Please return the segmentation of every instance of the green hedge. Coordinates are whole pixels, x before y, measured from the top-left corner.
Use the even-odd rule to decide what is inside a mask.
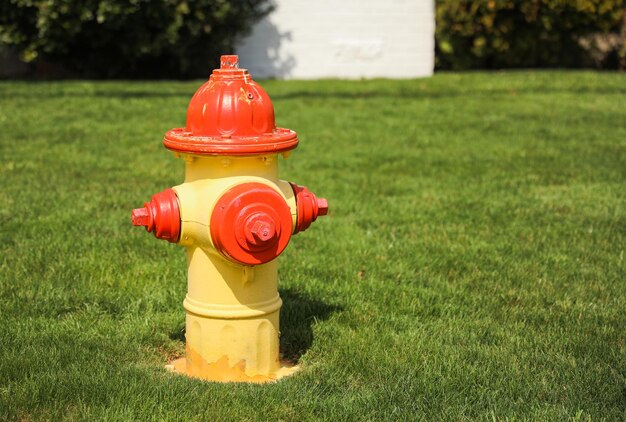
[[[179,78],[205,76],[209,69],[217,64],[217,57],[224,52],[232,52],[234,43],[259,19],[272,10],[268,0],[0,0],[0,43],[8,45],[26,61],[47,69],[61,69],[71,75],[97,77]],[[626,68],[626,0],[436,0],[436,63],[438,69],[479,69],[531,67],[575,67]]]
[[[585,67],[624,68],[626,64],[626,34],[624,26],[626,0],[436,0],[436,64],[439,69],[480,69],[532,67]]]
[[[72,75],[92,77],[189,77],[206,76],[220,54],[233,52],[233,43],[258,20],[271,10],[267,0],[117,0],[0,0],[0,42],[8,45],[18,52],[24,61],[59,68]]]

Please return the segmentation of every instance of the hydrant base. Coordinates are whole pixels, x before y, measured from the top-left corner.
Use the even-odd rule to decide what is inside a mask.
[[[268,375],[258,375],[250,376],[245,373],[245,363],[243,360],[231,367],[226,356],[213,363],[209,363],[203,360],[199,354],[191,349],[187,348],[186,353],[187,357],[178,358],[164,367],[169,371],[190,377],[215,382],[266,383],[273,382],[299,371],[299,366],[290,364],[287,362],[281,362],[279,368],[275,373]],[[187,358],[194,360],[194,369],[188,370]],[[197,359],[202,360],[202,365],[198,370]]]

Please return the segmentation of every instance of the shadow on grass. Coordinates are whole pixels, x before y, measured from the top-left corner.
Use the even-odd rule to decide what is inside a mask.
[[[311,297],[304,293],[291,289],[280,290],[280,295],[283,301],[280,316],[280,344],[281,360],[296,364],[304,353],[313,345],[313,323],[327,319],[333,313],[343,310],[341,306],[329,304]],[[170,339],[185,343],[185,327],[169,335]]]
[[[280,318],[280,348],[282,359],[292,363],[297,363],[301,356],[312,346],[313,340],[313,331],[312,326],[318,321],[322,321],[330,317],[333,313],[341,311],[343,308],[337,305],[329,304],[309,296],[299,291],[291,289],[285,289],[280,292],[283,302]]]

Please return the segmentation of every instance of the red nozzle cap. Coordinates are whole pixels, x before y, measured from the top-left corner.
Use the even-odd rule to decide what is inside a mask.
[[[153,195],[150,202],[146,202],[143,208],[134,209],[131,214],[131,221],[134,226],[145,226],[148,232],[154,232],[155,237],[167,240],[174,243],[178,241],[180,233],[180,215],[178,201],[175,193],[171,188],[164,191]]]
[[[290,239],[292,230],[292,217],[289,207],[283,197],[273,189],[266,185],[258,183],[245,183],[232,188],[220,198],[214,208],[210,222],[210,230],[213,243],[215,247],[223,256],[236,263],[248,265],[256,265],[266,263],[278,257],[286,247]]]
[[[318,198],[310,191],[305,187],[292,183],[291,184],[296,199],[297,209],[297,221],[294,233],[306,230],[317,218],[319,216],[327,215],[328,211],[328,201],[324,198]]]

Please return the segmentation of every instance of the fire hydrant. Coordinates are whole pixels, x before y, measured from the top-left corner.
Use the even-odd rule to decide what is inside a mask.
[[[221,56],[221,67],[213,71],[208,81],[198,89],[189,104],[185,128],[173,128],[165,134],[163,145],[185,161],[185,182],[156,194],[143,207],[132,211],[132,224],[145,227],[157,237],[186,247],[188,268],[188,291],[183,303],[186,313],[186,340],[185,357],[173,362],[170,368],[187,375],[212,381],[261,382],[271,381],[293,372],[295,368],[281,362],[279,358],[279,311],[282,304],[277,287],[277,258],[285,248],[293,234],[306,230],[317,217],[328,213],[327,200],[317,197],[306,188],[278,179],[278,154],[285,159],[298,144],[297,134],[292,130],[276,127],[273,106],[267,93],[253,81],[248,71],[239,68],[237,55]]]

